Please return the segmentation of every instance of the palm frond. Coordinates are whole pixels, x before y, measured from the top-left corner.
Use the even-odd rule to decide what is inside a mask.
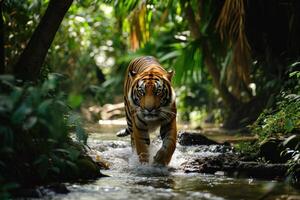
[[[132,51],[134,51],[141,47],[143,47],[145,43],[149,40],[150,36],[149,25],[150,20],[151,22],[151,17],[152,13],[151,12],[147,12],[146,2],[142,1],[131,13],[128,18],[130,25],[130,46]]]
[[[202,71],[204,63],[201,49],[199,48],[198,41],[193,41],[186,45],[184,48],[177,50],[177,55],[180,55],[175,59],[174,68],[176,72],[176,73],[174,81],[175,85],[189,84],[193,83],[197,83],[201,82],[202,78],[202,75],[203,71]]]
[[[245,31],[245,9],[244,0],[226,0],[224,3],[216,24],[216,28],[218,29],[220,34],[221,40],[229,42],[229,47],[233,48],[233,53],[231,62],[226,66],[227,78],[227,84],[231,86],[233,94],[240,94],[242,89],[247,89],[247,86],[250,82],[250,73],[251,55],[250,53],[251,49],[246,36]]]

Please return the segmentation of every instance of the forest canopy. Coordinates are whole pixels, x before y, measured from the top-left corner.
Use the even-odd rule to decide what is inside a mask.
[[[174,82],[178,89],[179,105],[182,109],[182,118],[187,120],[191,117],[187,114],[192,110],[205,110],[208,114],[217,108],[222,110],[222,120],[226,128],[237,128],[242,127],[254,121],[270,101],[275,101],[275,97],[286,87],[293,88],[291,84],[297,85],[297,80],[288,74],[297,71],[299,56],[299,15],[296,11],[299,6],[298,1],[278,1],[274,3],[255,1],[210,1],[206,2],[198,1],[173,0],[169,1],[137,1],[133,0],[119,1],[81,1],[58,3],[58,1],[27,1],[23,2],[10,0],[2,3],[3,26],[4,56],[2,60],[2,71],[15,74],[19,77],[31,80],[43,80],[49,72],[56,72],[68,77],[68,90],[71,99],[84,100],[93,98],[101,104],[117,102],[122,98],[110,94],[122,94],[119,85],[122,84],[125,69],[131,59],[140,55],[151,55],[156,57],[166,68],[175,70],[176,74]],[[41,47],[34,36],[39,37],[54,37],[53,42]],[[55,9],[61,8],[61,18],[57,19],[51,15],[51,7]],[[56,28],[42,30],[43,22],[56,24]],[[276,14],[280,11],[281,15]]]

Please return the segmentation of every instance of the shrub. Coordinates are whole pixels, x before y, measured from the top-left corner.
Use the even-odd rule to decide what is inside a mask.
[[[70,119],[69,108],[64,102],[64,94],[59,91],[59,75],[50,74],[47,81],[36,86],[25,84],[18,86],[19,83],[12,76],[1,76],[0,79],[0,179],[0,192],[5,197],[10,190],[18,187],[27,186],[32,186],[56,181],[75,180],[86,175],[91,177],[101,173],[94,168],[93,174],[89,172],[82,174],[81,161],[94,163],[85,154],[83,145],[70,140],[68,120],[77,131],[77,137],[86,142],[86,136],[77,118]]]
[[[278,103],[276,109],[271,111],[269,110],[264,111],[256,121],[252,127],[253,132],[258,135],[260,142],[266,138],[273,137],[278,137],[283,136],[296,131],[299,131],[300,127],[300,95],[294,94],[287,95],[283,94],[282,98]]]

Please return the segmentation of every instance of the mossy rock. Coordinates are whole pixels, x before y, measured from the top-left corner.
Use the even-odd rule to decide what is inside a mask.
[[[81,158],[76,162],[79,172],[79,177],[81,178],[88,179],[92,178],[91,179],[105,176],[100,172],[100,168],[99,165],[90,158],[91,157],[86,156]]]

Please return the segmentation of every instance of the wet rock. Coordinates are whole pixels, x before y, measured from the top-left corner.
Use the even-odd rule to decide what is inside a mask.
[[[273,163],[281,163],[285,161],[282,157],[281,154],[281,153],[284,149],[281,144],[282,144],[283,140],[281,139],[274,138],[271,138],[267,139],[260,144],[259,155],[259,156],[264,158],[268,161],[272,162]]]
[[[11,191],[11,195],[15,198],[19,198],[21,197],[25,199],[28,198],[39,198],[43,197],[43,195],[39,189],[33,188],[35,189],[29,188],[21,188],[23,189],[14,190],[16,191]]]
[[[116,148],[125,148],[129,146],[129,143],[125,141],[109,141],[105,144],[108,146],[115,149]]]
[[[105,104],[100,110],[101,119],[107,120],[108,119],[113,119],[120,118],[125,116],[125,108],[124,103],[119,103],[117,104]]]
[[[20,188],[12,191],[11,193],[14,198],[20,198],[24,199],[31,198],[41,198],[45,196],[49,196],[51,194],[65,194],[69,193],[69,191],[66,186],[65,184],[59,183],[54,183],[52,184],[51,184],[39,187],[29,188]]]
[[[219,176],[224,176],[226,173],[223,171],[216,171],[214,174],[214,175]]]
[[[126,141],[117,141],[109,140],[107,141],[89,141],[89,145],[91,148],[100,152],[103,152],[109,150],[111,148],[125,148],[130,146],[130,143]]]
[[[229,166],[233,167],[237,165],[237,157],[232,154],[222,154],[222,155],[207,157],[203,157],[197,158],[190,160],[186,163],[184,163],[183,170],[187,173],[192,173],[190,172],[197,173],[206,173],[213,174],[218,171],[225,171],[224,168],[229,168]]]
[[[203,152],[220,153],[231,153],[229,152],[233,153],[234,152],[234,148],[230,146],[224,145],[200,145],[199,147],[195,149],[195,152]]]
[[[299,147],[300,141],[300,135],[291,135],[291,136],[285,139],[282,143],[283,147],[285,148],[296,149],[297,147],[298,145]]]
[[[272,179],[283,179],[286,175],[286,173],[288,169],[288,165],[286,164],[273,164],[269,163],[251,162],[238,162],[238,165],[236,170],[235,168],[233,172],[238,172],[238,176],[249,177],[257,178]]]
[[[106,169],[106,170],[110,168],[110,164],[99,155],[96,155],[95,157],[95,161],[98,165],[100,168],[101,169]]]
[[[285,198],[288,200],[300,200],[300,195],[290,195]]]
[[[184,146],[201,145],[214,145],[219,144],[219,143],[215,141],[208,138],[200,133],[196,132],[195,132],[181,131],[183,132],[179,132],[178,139],[179,144]]]
[[[187,173],[205,173],[214,174],[219,171],[221,171],[228,175],[238,177],[246,177],[268,179],[283,179],[285,176],[288,169],[288,164],[274,164],[258,162],[248,162],[240,161],[238,155],[229,153],[212,157],[198,158],[192,160],[186,163],[182,166],[184,171]]]
[[[98,165],[100,164],[92,160],[92,158],[88,156],[85,156],[78,160],[77,160],[76,164],[79,170],[80,178],[83,179],[93,179],[101,177],[105,177],[107,175],[105,175],[100,172],[101,166],[102,165]]]
[[[98,110],[98,106],[94,106],[89,108],[81,107],[80,111],[81,109],[81,113],[83,117],[83,118],[89,122],[93,122],[93,123],[97,122],[98,119],[99,121],[100,115],[100,107]]]
[[[65,184],[57,183],[56,184],[52,184],[46,187],[44,187],[48,190],[50,190],[56,193],[61,194],[65,194],[69,193],[69,191],[66,186]]]

